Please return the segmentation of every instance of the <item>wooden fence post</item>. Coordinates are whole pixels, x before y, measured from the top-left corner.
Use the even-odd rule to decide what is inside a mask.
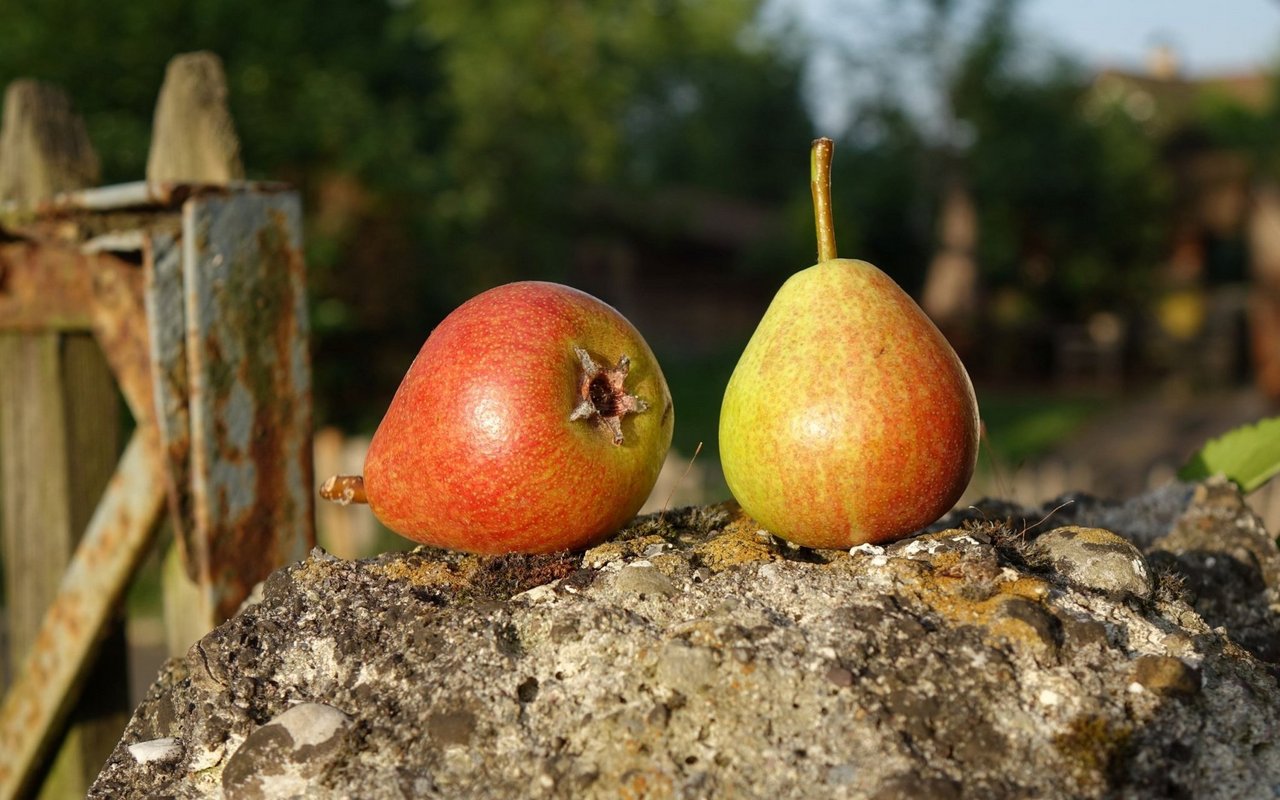
[[[159,172],[144,182],[42,194],[75,185],[64,177],[86,174],[64,150],[33,172],[40,180],[9,181],[22,191],[0,206],[0,331],[8,364],[0,367],[3,465],[0,493],[12,565],[23,570],[27,551],[46,559],[54,551],[42,540],[52,516],[30,512],[43,492],[64,496],[90,490],[100,478],[80,471],[95,458],[80,432],[106,453],[119,446],[99,423],[118,415],[117,386],[137,425],[61,577],[35,579],[43,591],[58,587],[27,656],[0,706],[0,800],[12,799],[41,779],[41,767],[87,677],[86,671],[159,524],[167,495],[177,547],[168,602],[191,601],[171,642],[185,643],[234,613],[255,584],[279,566],[302,558],[314,544],[310,364],[300,204],[296,193],[279,184],[226,181],[240,172],[216,59],[200,54],[176,60],[161,104],[153,152]],[[13,113],[0,140],[37,147],[63,141],[43,118],[22,136],[8,131],[26,117]],[[116,384],[81,391],[93,369],[82,364],[96,342]],[[27,165],[33,157],[0,154],[0,163]],[[83,522],[84,512],[70,507],[64,528]],[[197,80],[184,79],[183,63],[195,64]],[[200,126],[215,126],[220,134],[201,139]],[[96,699],[106,695],[105,684],[88,693]],[[186,113],[193,128],[174,126]],[[69,338],[90,331],[95,342]],[[59,787],[60,797],[81,791]],[[109,685],[126,686],[123,674]]]
[[[16,672],[30,651],[77,541],[83,534],[122,449],[121,410],[114,378],[91,334],[76,330],[0,334],[0,540],[3,544],[9,638],[7,655],[10,671]],[[81,120],[74,114],[68,97],[55,87],[23,79],[7,87],[0,139],[0,201],[17,201],[29,207],[58,193],[94,185],[98,179],[98,161]],[[88,679],[96,686],[72,711],[67,733],[46,774],[42,797],[82,796],[124,728],[129,708],[124,627],[118,619],[110,627],[103,650]]]
[[[213,184],[223,184],[244,179],[239,142],[227,103],[228,92],[222,62],[214,53],[202,51],[177,55],[169,63],[156,106],[146,176],[148,181]]]

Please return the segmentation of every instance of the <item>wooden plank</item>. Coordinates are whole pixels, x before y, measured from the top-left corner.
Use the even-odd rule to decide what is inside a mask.
[[[0,532],[5,553],[10,637],[8,657],[15,663],[38,650],[37,629],[55,593],[73,548],[89,521],[119,455],[122,418],[115,382],[97,345],[87,332],[67,334],[35,332],[0,336],[0,492],[4,509]],[[0,201],[32,208],[59,192],[82,188],[98,181],[98,161],[83,125],[63,92],[46,84],[23,80],[8,86],[0,142]],[[78,705],[76,694],[59,695],[60,710],[76,706],[69,733],[49,727],[43,738],[63,741],[42,786],[46,797],[82,795],[123,729],[128,703],[123,625],[117,620],[106,634],[110,655],[102,661],[87,659],[74,665],[78,675],[92,673],[99,689]],[[90,300],[98,293],[97,278],[74,249],[19,244],[5,247],[7,259],[0,260],[0,316],[26,316],[30,328],[84,329]],[[105,292],[122,287],[116,272],[106,280]],[[16,677],[19,689],[33,677],[24,672]],[[101,638],[103,624],[92,632]]]
[[[143,271],[108,253],[98,253],[86,256],[89,262],[86,267],[93,283],[93,300],[91,306],[94,334],[105,355],[134,420],[140,424],[154,424],[156,410],[151,373],[150,347],[145,306]]]
[[[311,374],[299,204],[295,194],[236,193],[226,197],[194,197],[185,205],[183,241],[187,355],[189,368],[195,558],[199,581],[219,619],[231,616],[255,584],[278,567],[304,557],[314,543],[313,464],[311,446]]]
[[[15,684],[9,690],[0,709],[0,800],[17,797],[30,786],[41,759],[54,742],[59,723],[78,694],[96,645],[149,546],[164,503],[163,463],[154,427],[137,427],[73,556]]]
[[[188,573],[190,578],[195,579],[194,562],[188,554],[193,550],[187,538],[192,534],[191,524],[189,383],[185,343],[185,306],[182,270],[182,248],[178,236],[156,231],[144,243],[145,304],[148,323],[151,375],[159,434],[168,462],[166,484],[169,496],[170,520],[185,563],[192,565]]]
[[[0,200],[30,206],[59,192],[78,189],[95,184],[99,181],[99,160],[92,147],[82,120],[77,116],[67,95],[56,87],[35,80],[24,79],[14,81],[7,87],[4,101],[3,126],[0,130]]]
[[[15,674],[33,645],[47,608],[52,603],[75,542],[79,539],[110,476],[120,449],[121,410],[112,375],[97,345],[89,334],[0,335],[0,432],[0,491],[5,511],[0,529],[5,553],[10,665]],[[117,617],[106,634],[108,655],[90,665],[97,691],[75,707],[65,739],[46,776],[42,795],[52,798],[83,795],[127,723],[128,691],[123,625]]]
[[[123,446],[122,406],[112,373],[94,338],[86,333],[61,336],[60,352],[66,438],[65,457],[71,542],[79,541],[113,472]],[[70,715],[64,741],[41,789],[40,797],[52,800],[85,794],[128,723],[129,695],[127,648],[122,610],[117,610],[107,621],[99,654],[88,668],[95,690],[80,697]],[[53,601],[61,576],[59,571],[41,588],[47,605]]]
[[[75,536],[72,532],[67,436],[63,402],[65,397],[60,366],[59,334],[0,335],[0,490],[3,494],[0,539],[3,543],[8,626],[10,641],[9,661],[15,671],[34,639],[74,546]]]
[[[162,560],[160,577],[163,600],[163,620],[166,649],[170,657],[182,658],[192,645],[215,627],[220,621],[212,606],[213,592],[187,575],[180,546],[172,545],[166,549]]]
[[[185,298],[180,249],[172,242],[156,241],[148,264],[148,297],[153,361],[156,366],[156,397],[161,420],[161,435],[169,457],[171,479],[169,495],[175,538],[164,558],[162,581],[167,646],[176,656],[216,624],[207,541],[210,526],[197,524],[194,516],[191,462],[191,438],[185,341]],[[146,174],[149,182],[180,181],[224,186],[243,177],[238,140],[227,104],[227,86],[221,61],[214,53],[198,52],[176,55],[169,63],[157,102]]]
[[[178,182],[225,184],[244,178],[239,153],[239,143],[227,104],[227,85],[221,61],[214,53],[203,51],[177,55],[169,62],[156,107],[146,174],[148,182]]]

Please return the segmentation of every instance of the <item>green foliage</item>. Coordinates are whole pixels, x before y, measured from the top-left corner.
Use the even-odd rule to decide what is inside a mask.
[[[936,215],[946,188],[957,183],[969,192],[980,214],[977,254],[982,288],[993,295],[1010,287],[1034,306],[1040,324],[1079,319],[1096,310],[1123,310],[1143,303],[1155,267],[1163,261],[1172,201],[1172,186],[1157,143],[1135,120],[1113,109],[1092,109],[1092,75],[1068,58],[1032,46],[1017,24],[1018,0],[916,0],[895,5],[891,20],[850,16],[843,21],[851,27],[884,27],[890,38],[843,54],[853,75],[872,74],[882,88],[863,99],[836,151],[836,212],[842,250],[880,264],[910,290],[918,290],[936,243]]]
[[[1106,408],[1107,403],[1097,398],[1082,396],[1011,393],[988,388],[979,395],[980,414],[985,432],[983,445],[1003,464],[1017,466],[1034,457],[1049,451],[1076,431],[1088,420]]]
[[[980,210],[979,262],[983,264],[988,285],[1019,285],[1032,292],[1045,315],[1077,320],[1093,310],[1122,307],[1141,299],[1151,268],[1163,258],[1163,226],[1168,218],[1170,191],[1159,167],[1157,145],[1129,119],[1113,115],[1086,114],[1088,79],[1070,61],[1054,61],[1037,73],[1018,72],[1010,64],[1020,56],[1016,40],[999,34],[999,27],[989,41],[981,41],[953,84],[952,100],[958,118],[971,127],[974,142],[960,157]]]
[[[459,262],[467,265],[459,295],[517,276],[562,279],[572,261],[574,242],[600,233],[590,196],[628,197],[674,183],[756,197],[777,198],[784,177],[782,151],[810,130],[797,90],[799,69],[787,65],[774,45],[752,33],[758,0],[705,3],[660,0],[548,3],[525,0],[517,2],[463,3],[419,2],[415,9],[439,46],[451,120],[441,161],[448,177],[432,208],[437,217],[452,226],[450,241]]]
[[[1249,493],[1259,488],[1280,473],[1280,416],[1265,419],[1253,424],[1242,426],[1208,442],[1196,453],[1178,473],[1179,479],[1196,481],[1221,473],[1237,485],[1243,493]]]
[[[840,255],[868,260],[887,272],[909,292],[918,295],[934,243],[929,216],[937,187],[929,171],[934,162],[925,138],[904,110],[893,101],[878,101],[865,108],[858,121],[858,128],[837,145],[832,171],[834,216]],[[807,243],[806,252],[812,252],[813,229],[812,204],[806,193],[795,205]]]
[[[936,245],[937,203],[951,180],[963,181],[980,211],[980,285],[989,298],[1010,287],[1039,324],[1138,303],[1163,256],[1173,191],[1155,142],[1124,110],[1090,103],[1089,75],[1067,61],[1029,52],[1016,20],[1017,0],[933,0],[872,4],[859,18],[831,3],[832,24],[817,37],[759,22],[763,0],[476,0],[395,0],[367,3],[136,0],[130,3],[0,0],[5,29],[0,55],[0,83],[33,76],[68,88],[87,122],[108,182],[139,179],[145,166],[153,105],[170,56],[206,48],[222,56],[249,176],[292,181],[304,193],[320,419],[356,426],[376,421],[418,343],[449,308],[483,288],[518,278],[567,279],[586,242],[631,245],[662,222],[622,217],[617,208],[653,209],[673,186],[737,200],[783,218],[783,232],[766,237],[715,266],[731,281],[748,271],[783,276],[812,263],[813,232],[803,150],[815,131],[805,105],[828,107],[845,99],[803,95],[804,58],[820,46],[864,30],[876,30],[870,48],[848,45],[846,74],[832,83],[872,87],[848,112],[834,165],[835,211],[841,254],[872,260],[917,294]],[[1273,158],[1277,113],[1245,112],[1226,102],[1207,102],[1197,113],[1212,137]],[[918,98],[925,83],[936,95],[923,113]]]
[[[203,48],[219,53],[226,68],[232,108],[250,177],[290,180],[303,191],[315,334],[318,417],[355,426],[376,420],[418,343],[449,308],[483,288],[519,278],[565,279],[583,239],[599,235],[602,220],[592,198],[638,195],[676,182],[776,203],[796,184],[790,160],[780,157],[812,134],[798,92],[799,68],[753,27],[759,0],[708,3],[685,0],[580,0],[551,4],[536,0],[464,3],[424,0],[342,4],[290,0],[269,4],[238,0],[109,4],[64,0],[36,4],[0,0],[6,36],[0,51],[0,85],[22,76],[49,80],[71,92],[102,158],[106,182],[138,180],[144,173],[153,105],[170,56]],[[348,379],[357,359],[365,380]]]

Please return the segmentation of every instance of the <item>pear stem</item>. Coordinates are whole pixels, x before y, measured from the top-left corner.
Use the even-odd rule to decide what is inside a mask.
[[[354,503],[359,504],[364,504],[368,502],[364,487],[363,476],[341,475],[331,476],[320,488],[319,495],[323,499],[343,505]]]
[[[834,143],[831,139],[825,137],[814,140],[811,149],[811,188],[814,210],[818,249],[818,261],[822,262],[838,258],[832,214],[831,189],[831,166],[833,157]]]

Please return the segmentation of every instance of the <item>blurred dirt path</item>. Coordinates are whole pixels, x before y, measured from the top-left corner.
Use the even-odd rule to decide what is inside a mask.
[[[1206,441],[1240,425],[1280,413],[1280,409],[1253,387],[1199,393],[1180,388],[1160,390],[1123,403],[1088,422],[1053,454],[1064,461],[1088,464],[1092,475],[1093,493],[1120,498],[1129,497],[1167,479]]]

